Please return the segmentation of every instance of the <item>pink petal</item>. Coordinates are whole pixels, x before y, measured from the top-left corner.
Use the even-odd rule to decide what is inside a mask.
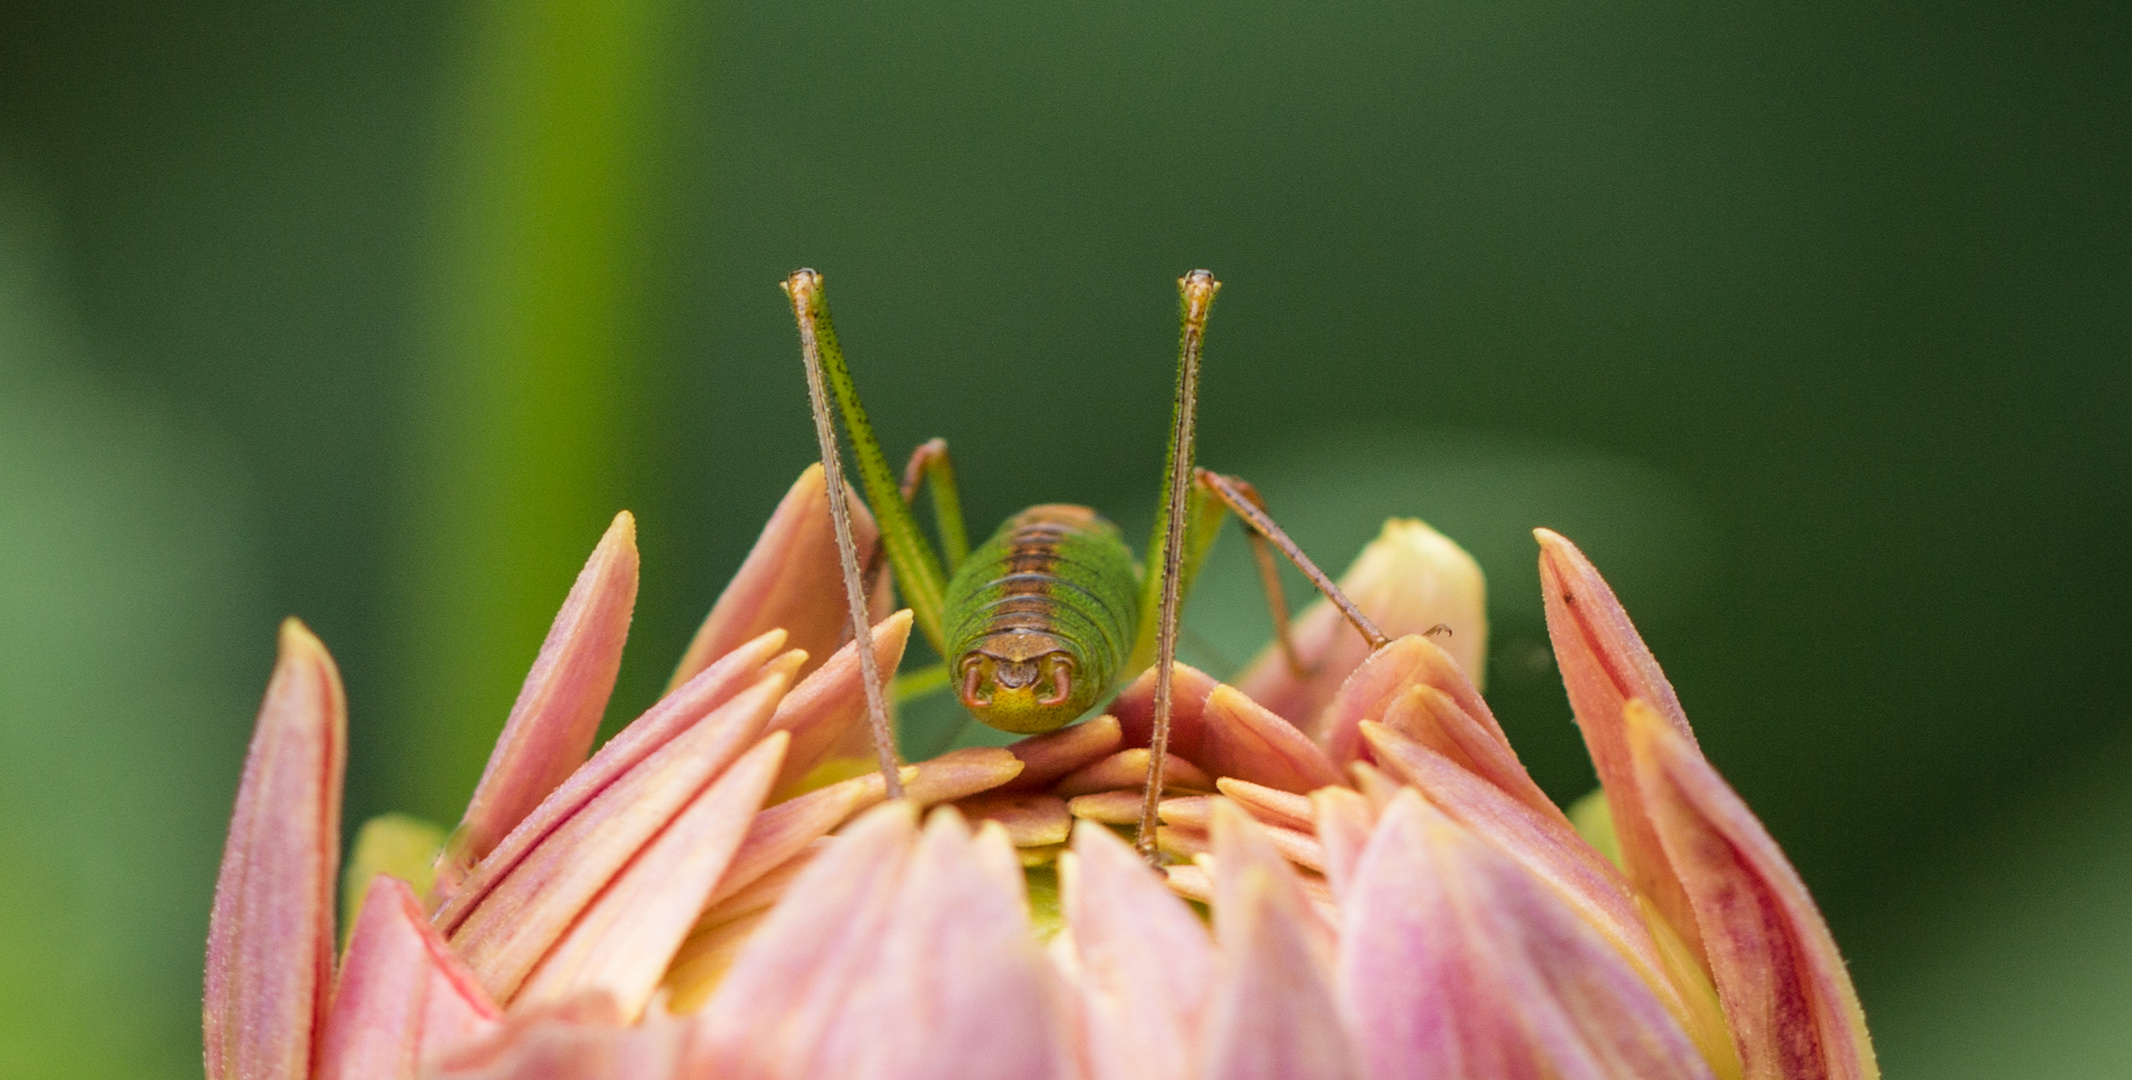
[[[860,810],[864,793],[858,785],[846,782],[762,809],[755,816],[706,907],[718,905],[792,859]]]
[[[1084,824],[1075,831],[1072,850],[1059,860],[1063,904],[1081,977],[1083,1039],[1091,1080],[1181,1080],[1193,1074],[1193,1050],[1198,1047],[1208,993],[1216,971],[1213,950],[1203,925],[1130,848],[1107,829]]]
[[[1372,1077],[1457,1076],[1577,1080],[1708,1080],[1711,1071],[1672,1017],[1610,945],[1524,869],[1406,792],[1389,805],[1360,863],[1345,902],[1340,974],[1343,997]]]
[[[782,499],[751,551],[694,636],[674,674],[670,688],[677,686],[740,644],[773,629],[785,629],[792,647],[805,650],[812,660],[801,674],[808,674],[852,635],[822,467],[810,464]],[[872,549],[876,524],[857,498],[850,500],[854,538],[862,552]],[[887,614],[883,598],[876,596],[873,619]]]
[[[1024,763],[1024,769],[1009,786],[1016,790],[1048,788],[1054,781],[1118,750],[1122,744],[1122,728],[1114,716],[1105,715],[1054,732],[1022,739],[1006,748]]]
[[[1062,778],[1052,789],[1053,793],[1066,798],[1103,791],[1145,786],[1151,754],[1147,748],[1137,748],[1117,752]],[[1212,791],[1214,784],[1212,777],[1190,762],[1173,753],[1166,756],[1163,787],[1165,791],[1178,789]]]
[[[453,840],[455,863],[466,867],[489,853],[497,843],[585,760],[611,695],[629,627],[639,580],[634,518],[626,511],[618,514],[588,561],[558,613],[525,682]]]
[[[1221,972],[1206,1020],[1200,1075],[1208,1080],[1347,1078],[1362,1076],[1348,1032],[1335,1002],[1327,939],[1292,871],[1248,815],[1224,801],[1215,807],[1215,927],[1222,954]]]
[[[1073,820],[1064,801],[1055,796],[1038,793],[1006,793],[989,792],[955,802],[956,809],[973,824],[991,820],[1000,824],[1016,847],[1035,847],[1062,844],[1067,841]]]
[[[1297,794],[1341,782],[1342,777],[1333,760],[1298,729],[1230,686],[1217,686],[1205,698],[1201,714],[1201,746],[1193,759],[1216,776],[1235,777]]]
[[[1447,755],[1542,814],[1561,817],[1561,812],[1528,775],[1480,693],[1446,653],[1427,638],[1411,636],[1393,641],[1359,666],[1320,716],[1318,734],[1335,760],[1348,762],[1364,751],[1358,725],[1366,720],[1387,724]]]
[[[1695,913],[1710,967],[1748,1079],[1760,1080],[1876,1080],[1879,1072],[1856,993],[1832,936],[1801,879],[1753,813],[1674,724],[1637,699],[1626,705],[1626,733],[1644,806]]]
[[[1477,564],[1454,543],[1416,520],[1392,518],[1340,578],[1342,588],[1388,637],[1424,634],[1440,624],[1451,629],[1444,646],[1473,683],[1481,682],[1487,639],[1484,580]],[[1269,645],[1236,679],[1237,688],[1275,713],[1290,718],[1324,742],[1319,729],[1308,726],[1370,651],[1364,639],[1333,609],[1321,599],[1308,606],[1294,624],[1294,641],[1309,670],[1298,677],[1278,648]]]
[[[682,1075],[687,1028],[683,1023],[655,1017],[633,1026],[621,1026],[612,1019],[610,1003],[596,996],[555,1007],[514,1012],[501,1030],[483,1042],[450,1055],[427,1074],[428,1080],[672,1080]]]
[[[812,862],[749,941],[700,1015],[691,1049],[692,1074],[734,1079],[830,1076],[820,1065],[823,1040],[841,1016],[851,988],[871,971],[917,836],[914,809],[900,801],[867,813]]]
[[[698,792],[756,740],[787,684],[787,673],[775,669],[687,731],[674,738],[563,821],[488,891],[450,934],[451,944],[496,998],[507,1002],[541,958],[624,866],[679,814]]]
[[[692,728],[747,687],[776,672],[789,679],[805,658],[797,652],[780,653],[787,635],[775,629],[745,643],[666,696],[611,739],[515,827],[462,881],[449,882],[442,874],[431,897],[435,923],[447,934],[454,932],[471,909],[538,844],[614,782],[681,733]]]
[[[1222,776],[1216,780],[1217,789],[1262,822],[1306,830],[1313,827],[1314,813],[1311,796],[1264,786],[1230,776]]]
[[[1375,823],[1375,816],[1367,799],[1359,793],[1345,788],[1324,788],[1311,795],[1315,819],[1315,832],[1326,853],[1325,874],[1336,898],[1344,899],[1353,879],[1354,872]]]
[[[1070,1076],[1071,1044],[1063,1013],[1065,991],[1034,937],[1024,904],[1020,867],[1000,830],[991,827],[972,839],[960,816],[944,807],[930,815],[895,897],[876,897],[891,913],[871,971],[854,985],[841,1018],[826,1035],[821,1076],[865,1076],[885,1080],[1029,1080]]]
[[[1613,593],[1583,553],[1559,534],[1543,529],[1534,531],[1541,547],[1540,570],[1550,638],[1570,702],[1606,796],[1630,882],[1651,901],[1698,958],[1705,957],[1694,913],[1644,807],[1622,717],[1622,705],[1631,697],[1647,701],[1693,747],[1694,738],[1673,689]]]
[[[767,729],[791,732],[793,743],[774,791],[786,790],[829,756],[856,729],[861,755],[872,758],[871,736],[865,722],[867,708],[855,643],[847,642],[824,664],[799,682],[780,704]],[[876,624],[871,631],[878,671],[885,686],[899,665],[912,623],[912,612],[903,609]]]
[[[307,1077],[314,1062],[314,1035],[325,1014],[333,964],[333,898],[338,860],[339,818],[345,747],[346,702],[336,667],[321,643],[293,617],[281,624],[278,661],[267,688],[240,782],[212,909],[207,948],[203,1020],[206,1073],[210,1080],[245,1080]]]
[[[1173,667],[1171,725],[1167,752],[1183,758],[1193,758],[1201,749],[1201,709],[1209,694],[1219,685],[1218,681],[1187,664],[1179,663]],[[1150,668],[1119,694],[1110,707],[1121,726],[1124,745],[1128,747],[1149,747],[1151,740],[1154,669]]]
[[[1621,953],[1683,1023],[1689,1015],[1686,999],[1669,981],[1662,956],[1625,881],[1613,865],[1589,846],[1560,816],[1542,815],[1438,754],[1386,728],[1366,723],[1363,729],[1380,763],[1413,785],[1438,810],[1521,865],[1536,878],[1555,888],[1563,900]]]
[[[591,990],[609,993],[625,1023],[638,1019],[677,951],[698,918],[775,778],[790,740],[784,732],[773,732],[704,788],[683,811],[616,876],[547,955],[518,995],[517,1001],[562,1001]]]
[[[349,943],[324,1031],[317,1080],[414,1080],[424,1062],[488,1034],[499,1023],[499,1010],[427,922],[420,903],[405,881],[380,873],[369,885]]]

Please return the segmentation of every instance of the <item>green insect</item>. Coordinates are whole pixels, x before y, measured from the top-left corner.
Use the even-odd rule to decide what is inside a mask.
[[[934,438],[914,451],[899,483],[871,428],[834,333],[819,273],[803,268],[783,282],[795,314],[854,632],[865,623],[871,570],[853,542],[831,395],[855,452],[861,485],[881,531],[876,554],[884,555],[924,637],[947,663],[943,676],[975,719],[1004,731],[1033,734],[1055,730],[1087,712],[1125,681],[1154,666],[1152,753],[1137,845],[1154,859],[1154,826],[1167,747],[1179,609],[1227,511],[1246,525],[1286,660],[1299,668],[1272,554],[1277,549],[1299,568],[1375,649],[1388,640],[1273,521],[1248,483],[1193,466],[1198,373],[1207,320],[1219,284],[1208,270],[1196,270],[1179,279],[1182,322],[1172,426],[1159,507],[1144,572],[1114,525],[1086,507],[1058,504],[1034,506],[1011,517],[982,546],[970,549],[946,443]],[[886,709],[871,649],[858,649],[876,748],[891,795],[901,795]],[[942,550],[936,552],[919,528],[911,505],[921,484],[929,487]]]

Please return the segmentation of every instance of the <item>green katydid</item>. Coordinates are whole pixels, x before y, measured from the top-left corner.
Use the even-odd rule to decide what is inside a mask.
[[[1084,506],[1042,505],[1014,514],[986,543],[971,551],[946,443],[936,438],[914,452],[899,484],[874,434],[837,342],[819,274],[802,268],[782,283],[794,308],[854,636],[866,625],[870,575],[853,539],[831,395],[852,445],[864,494],[880,528],[877,550],[894,570],[895,583],[922,633],[946,663],[946,680],[975,719],[1008,732],[1037,733],[1053,730],[1081,716],[1123,681],[1155,667],[1150,762],[1136,845],[1152,861],[1167,747],[1180,606],[1227,510],[1245,524],[1287,661],[1298,666],[1272,552],[1277,548],[1337,607],[1374,650],[1388,640],[1272,520],[1248,483],[1193,465],[1198,370],[1207,320],[1219,283],[1204,269],[1180,277],[1181,325],[1176,391],[1162,498],[1149,547],[1149,571],[1141,571],[1115,526]],[[902,796],[886,705],[871,649],[856,649],[876,751],[891,796]],[[911,506],[921,482],[930,488],[942,550],[937,553],[919,528]]]

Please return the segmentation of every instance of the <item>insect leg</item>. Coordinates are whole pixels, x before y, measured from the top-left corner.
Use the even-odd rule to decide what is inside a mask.
[[[1179,279],[1181,314],[1179,362],[1168,458],[1165,463],[1165,496],[1158,525],[1161,535],[1160,551],[1159,582],[1154,691],[1150,760],[1135,847],[1152,865],[1161,862],[1156,843],[1157,815],[1163,787],[1172,703],[1172,681],[1186,550],[1186,527],[1192,483],[1198,372],[1207,318],[1220,283],[1207,270],[1195,270]]]
[[[1241,480],[1201,468],[1195,469],[1195,482],[1237,515],[1258,549],[1262,576],[1275,612],[1282,643],[1292,665],[1298,662],[1287,631],[1284,604],[1266,545],[1270,545],[1284,554],[1345,617],[1374,651],[1390,641],[1272,519],[1254,487]]]
[[[1278,572],[1273,545],[1264,535],[1246,522],[1244,531],[1252,552],[1266,598],[1277,641],[1291,672],[1299,676],[1308,673],[1293,640],[1290,613]],[[1267,512],[1263,499],[1252,485],[1235,477],[1225,477],[1262,515]],[[1213,492],[1217,499],[1222,498],[1222,493],[1210,485],[1204,477],[1214,475],[1203,469],[1195,469],[1195,479],[1200,490]]]
[[[876,752],[889,798],[902,798],[903,790],[877,664],[870,640],[868,606],[852,530],[840,455],[824,384],[824,353],[835,353],[835,346],[820,288],[820,275],[805,269],[792,273],[783,286],[791,300],[799,328],[813,420],[819,446],[850,613],[854,644]],[[887,501],[908,513],[892,488]],[[841,356],[836,365],[841,374]],[[848,373],[841,382],[849,384]]]
[[[946,570],[951,576],[968,555],[970,548],[953,466],[946,440],[936,437],[917,447],[907,463],[900,492],[907,505],[914,505],[919,484],[923,481],[929,483],[936,526],[939,535]]]

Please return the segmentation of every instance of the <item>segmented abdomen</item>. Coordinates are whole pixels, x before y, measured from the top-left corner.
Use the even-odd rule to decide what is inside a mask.
[[[949,582],[946,595],[950,661],[986,641],[996,644],[1026,631],[1032,638],[1045,634],[1068,646],[1091,688],[1107,687],[1132,646],[1140,583],[1132,557],[1114,525],[1086,507],[1053,504],[1032,507],[1010,518],[986,543],[975,549]]]

